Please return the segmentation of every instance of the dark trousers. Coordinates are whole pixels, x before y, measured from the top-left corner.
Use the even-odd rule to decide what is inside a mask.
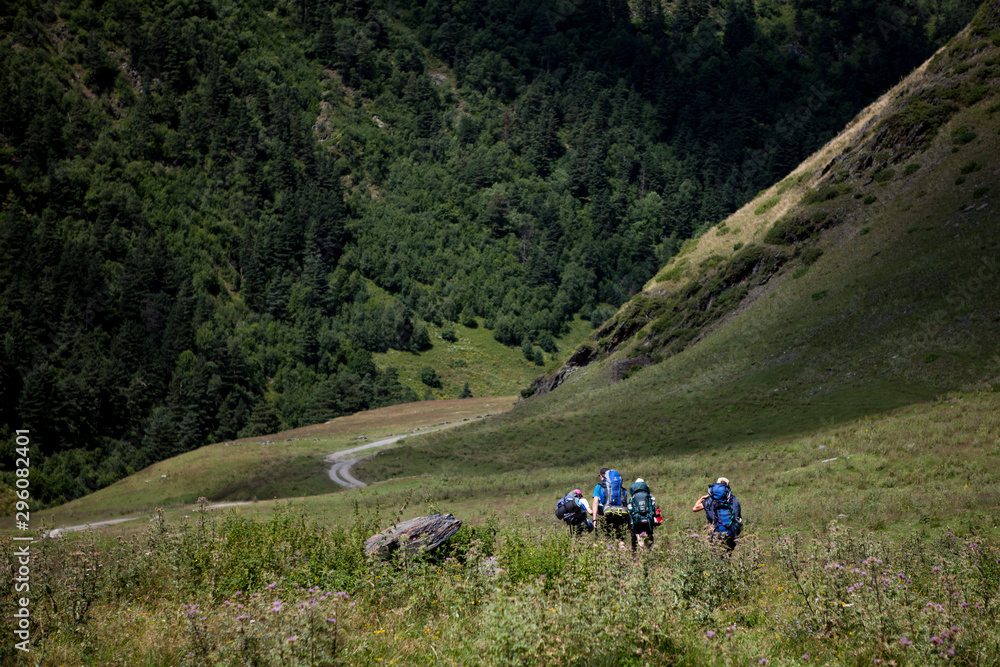
[[[600,523],[601,527],[601,533],[623,542],[630,531],[630,523],[628,515],[604,515]]]

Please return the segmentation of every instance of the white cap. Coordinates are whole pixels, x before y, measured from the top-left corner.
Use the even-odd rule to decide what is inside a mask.
[[[721,483],[727,485],[725,486],[729,486],[730,483],[728,478],[724,477],[719,477],[716,483]]]
[[[644,480],[641,478],[637,478],[635,481],[635,483],[644,483]]]

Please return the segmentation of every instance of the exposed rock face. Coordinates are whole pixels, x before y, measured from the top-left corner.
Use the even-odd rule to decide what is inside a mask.
[[[582,345],[574,352],[562,367],[552,375],[546,375],[540,376],[533,381],[529,387],[529,391],[522,393],[522,397],[543,395],[553,390],[559,386],[574,372],[579,368],[587,365],[597,359],[597,353],[589,345]]]
[[[651,358],[648,354],[640,357],[632,358],[619,362],[612,363],[612,381],[616,383],[622,380],[624,375],[630,370],[636,367],[648,367],[651,363]]]
[[[400,548],[407,554],[418,553],[435,549],[457,532],[462,525],[462,521],[454,518],[452,514],[436,514],[428,516],[415,518],[398,524],[367,539],[365,543],[365,550],[367,555],[384,559],[389,557]]]

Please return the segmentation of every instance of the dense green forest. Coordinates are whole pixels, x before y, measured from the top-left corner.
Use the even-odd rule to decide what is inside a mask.
[[[599,324],[644,284],[684,241],[733,211],[831,137],[857,112],[963,27],[978,4],[969,0],[900,1],[872,6],[859,0],[676,0],[579,0],[419,2],[150,0],[12,0],[0,10],[0,262],[0,438],[21,427],[33,430],[33,486],[41,502],[57,504],[106,485],[148,464],[214,440],[255,435],[417,398],[391,368],[376,368],[371,354],[391,349],[420,351],[432,345],[426,324],[486,326],[499,343],[555,351],[554,340],[577,313]]]

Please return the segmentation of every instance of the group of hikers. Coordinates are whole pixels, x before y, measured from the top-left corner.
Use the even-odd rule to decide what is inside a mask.
[[[663,522],[661,511],[648,485],[642,478],[638,478],[625,490],[621,474],[613,469],[601,468],[593,494],[593,508],[586,502],[580,489],[574,489],[558,501],[555,514],[557,519],[564,521],[573,533],[578,534],[596,530],[624,543],[626,533],[631,535],[632,550],[637,549],[640,539],[652,547],[654,527]],[[696,512],[704,511],[713,537],[720,539],[727,549],[732,550],[742,529],[741,505],[731,490],[728,478],[720,477],[708,487],[708,493],[700,497],[692,509]]]

